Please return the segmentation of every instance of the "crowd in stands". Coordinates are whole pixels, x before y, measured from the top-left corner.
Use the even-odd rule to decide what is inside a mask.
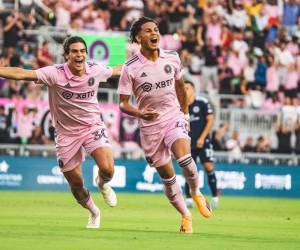
[[[80,31],[129,31],[132,22],[143,15],[153,18],[158,22],[161,34],[161,46],[166,49],[175,50],[179,52],[185,72],[185,78],[194,82],[198,93],[229,95],[237,96],[221,102],[221,107],[244,107],[279,112],[283,107],[287,110],[294,109],[294,114],[298,114],[290,125],[277,123],[278,152],[287,153],[299,149],[299,122],[300,112],[298,107],[300,96],[300,0],[168,0],[164,1],[156,0],[42,0],[48,8],[43,14],[45,19],[53,26]],[[24,31],[30,29],[39,29],[40,22],[34,16],[34,1],[25,1],[19,0],[19,11],[7,11],[0,6],[0,37],[1,44],[0,51],[0,66],[20,66],[27,69],[34,69],[54,63],[54,58],[49,51],[49,43],[39,44],[36,38],[28,36]],[[235,141],[241,151],[267,152],[272,151],[270,144],[265,136],[254,138],[250,137],[245,139],[245,145],[240,145],[238,135],[235,131],[231,136],[225,135],[229,138],[226,143],[221,134],[224,129],[221,125],[214,134],[215,138],[215,149],[231,150]],[[47,98],[42,87],[34,87],[33,83],[20,84],[15,81],[8,81],[0,78],[0,97],[15,99],[43,100]],[[290,148],[283,146],[294,133],[297,141]],[[128,47],[129,51],[135,51],[137,47]]]

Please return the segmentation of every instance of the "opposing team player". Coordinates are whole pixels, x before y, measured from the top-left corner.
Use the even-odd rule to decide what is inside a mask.
[[[41,84],[47,85],[49,93],[49,104],[53,122],[55,126],[56,134],[56,139],[55,141],[59,166],[68,182],[72,192],[77,202],[85,208],[89,210],[89,218],[87,228],[100,228],[100,211],[93,201],[90,193],[84,186],[81,165],[84,158],[84,153],[83,149],[93,157],[99,167],[98,184],[104,199],[109,206],[116,206],[117,202],[116,194],[107,183],[112,179],[114,172],[114,164],[112,150],[107,138],[105,125],[100,119],[100,111],[97,98],[97,92],[100,82],[106,81],[109,77],[120,74],[121,67],[119,66],[112,68],[92,63],[86,63],[87,51],[87,47],[85,41],[80,37],[75,36],[66,39],[63,46],[66,63],[62,64],[44,67],[36,70],[25,70],[20,68],[10,67],[0,67],[0,77],[18,80],[31,80]]]
[[[120,95],[120,109],[124,112],[128,114],[139,118],[141,141],[142,146],[149,164],[155,167],[159,174],[164,185],[164,191],[170,202],[178,211],[182,217],[180,231],[186,233],[192,233],[192,223],[191,214],[186,205],[179,186],[177,182],[171,159],[171,153],[173,153],[182,169],[184,175],[190,187],[192,196],[201,214],[205,217],[211,217],[211,210],[204,197],[199,190],[199,178],[196,165],[191,156],[190,147],[190,139],[188,135],[188,121],[184,118],[188,116],[188,107],[184,85],[182,78],[181,63],[177,52],[163,50],[158,47],[160,36],[159,30],[155,21],[146,17],[142,17],[133,24],[131,28],[131,40],[141,45],[140,52],[127,61],[127,63],[123,66],[119,83],[118,92]],[[132,94],[136,97],[138,107],[133,106],[129,101]]]
[[[202,164],[207,174],[208,180],[209,185],[212,193],[212,199],[210,204],[213,210],[218,206],[219,198],[217,188],[217,181],[214,169],[213,147],[211,141],[210,132],[213,127],[214,119],[213,110],[210,104],[206,98],[202,97],[196,97],[195,92],[194,84],[186,81],[185,84],[185,90],[186,90],[189,107],[190,121],[190,130],[189,134],[191,138],[191,153],[193,158],[196,163],[199,157]],[[187,182],[185,186],[186,202],[187,206],[191,208],[193,201],[191,197],[190,190],[188,183]]]

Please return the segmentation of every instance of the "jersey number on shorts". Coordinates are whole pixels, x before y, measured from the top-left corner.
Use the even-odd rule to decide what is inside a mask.
[[[100,140],[102,137],[107,138],[107,135],[105,134],[105,130],[103,129],[96,131],[92,133],[94,136],[94,140],[97,141],[95,140]]]

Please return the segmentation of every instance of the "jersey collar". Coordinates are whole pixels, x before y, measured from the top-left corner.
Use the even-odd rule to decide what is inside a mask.
[[[138,55],[137,53],[139,59],[141,63],[146,63],[148,60],[141,52],[139,49]],[[157,58],[164,58],[166,56],[164,50],[163,51],[160,47],[159,49],[159,57]]]
[[[67,77],[69,79],[73,78],[75,76],[71,71],[69,68],[67,63],[65,63],[64,66],[64,70]],[[91,70],[88,64],[86,62],[85,64],[85,68],[86,74],[90,74],[91,72]]]

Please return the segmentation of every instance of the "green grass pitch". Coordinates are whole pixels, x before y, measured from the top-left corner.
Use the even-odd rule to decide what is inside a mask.
[[[93,194],[94,199],[101,208],[102,217],[100,230],[85,230],[85,225],[87,221],[87,212],[74,202],[71,193],[41,192],[13,192],[1,191],[0,196],[0,250],[91,250],[130,250],[135,249],[148,250],[171,250],[235,249],[264,249],[268,250],[275,249],[300,249],[300,200],[288,199],[255,198],[235,197],[222,197],[219,209],[215,210],[213,218],[209,219],[202,218],[196,209],[192,208],[194,234],[187,235],[179,233],[180,217],[162,194],[118,194],[119,203],[117,207],[111,208],[106,206],[98,193]]]

